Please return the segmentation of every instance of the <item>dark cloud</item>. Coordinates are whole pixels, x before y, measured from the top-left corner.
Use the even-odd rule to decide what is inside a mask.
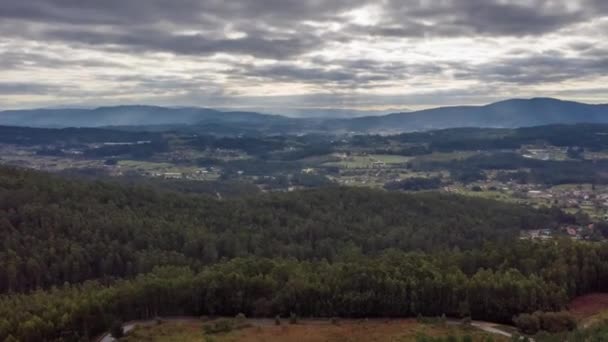
[[[328,93],[288,99],[306,102],[325,101],[327,105],[346,106],[367,105],[375,101],[403,102],[396,97],[363,96],[358,94],[383,87],[415,89],[429,89],[443,86],[438,79],[445,81],[451,93],[417,92],[402,96],[417,104],[409,95],[431,101],[432,97],[468,100],[474,95],[460,91],[461,84],[483,84],[477,95],[489,98],[488,85],[498,90],[608,76],[607,47],[597,36],[608,32],[608,0],[596,0],[307,0],[0,0],[0,68],[12,74],[0,86],[0,93],[10,95],[54,94],[58,96],[119,98],[121,102],[130,95],[145,100],[156,98],[229,104],[235,96],[241,101],[261,102],[260,98],[240,96],[239,92],[253,84],[292,83]],[[440,45],[459,37],[474,50],[475,59],[467,60],[467,54],[451,51],[452,44]],[[369,21],[351,20],[351,10],[376,12]],[[479,50],[495,45],[500,54],[488,51],[486,59]],[[562,35],[569,38],[554,44],[544,43]],[[15,82],[23,75],[32,76],[23,83]],[[60,73],[75,68],[84,73]],[[44,83],[47,79],[54,84],[65,82],[61,87]],[[116,75],[114,68],[120,68],[121,75]]]
[[[482,35],[491,36],[516,36],[539,35],[555,31],[575,23],[583,22],[595,17],[599,17],[608,13],[608,9],[604,0],[593,0],[579,1],[580,8],[574,9],[568,6],[572,2],[565,0],[559,1],[547,0],[510,1],[488,0],[449,0],[439,1],[403,0],[390,0],[384,7],[382,22],[378,25],[367,27],[368,33],[373,35],[406,37]],[[365,28],[360,26],[359,31]]]
[[[460,66],[460,70],[455,72],[455,78],[472,79],[488,82],[511,83],[526,85],[531,85],[564,81],[592,77],[608,76],[608,55],[570,57],[554,52],[518,57],[509,57],[478,65]]]
[[[18,82],[4,82],[0,81],[0,94],[6,95],[25,94],[47,94],[56,91],[60,90],[60,87],[55,86],[47,84],[38,83]]]
[[[100,80],[116,84],[121,84],[121,88],[134,92],[138,91],[150,94],[164,94],[169,92],[186,93],[184,92],[201,93],[205,93],[214,96],[226,95],[223,87],[207,77],[199,76],[160,76],[138,75],[106,75],[98,78]]]
[[[73,58],[69,56],[65,56],[59,57],[37,52],[5,51],[0,51],[0,68],[16,70],[17,69],[55,68],[104,68],[109,67],[126,68],[125,64],[116,62],[96,59]]]
[[[281,59],[307,52],[322,45],[321,34],[313,34],[310,28],[302,29],[305,21],[322,22],[336,18],[336,14],[355,7],[364,2],[350,0],[318,1],[282,0],[236,1],[209,0],[199,1],[192,0],[176,2],[160,0],[115,0],[93,1],[32,0],[24,1],[0,0],[0,17],[16,22],[17,27],[12,24],[4,28],[25,39],[63,41],[69,44],[83,44],[93,46],[114,46],[129,51],[164,51],[179,54],[196,54],[205,55],[219,53],[255,55],[259,57]],[[226,35],[231,32],[242,33],[243,37],[232,39]],[[36,23],[36,28],[27,23]]]
[[[398,82],[402,80],[415,77],[442,74],[445,70],[445,66],[437,63],[414,63],[382,61],[370,59],[330,59],[316,57],[307,62],[313,66],[302,66],[292,63],[277,63],[261,66],[250,64],[235,64],[235,68],[228,72],[236,79],[244,77],[250,78],[252,82],[281,82],[304,83],[325,86],[332,85],[353,88],[373,88],[376,84],[386,82]]]
[[[219,0],[181,0],[177,2],[164,0],[106,0],[102,1],[86,0],[33,0],[23,1],[1,0],[0,5],[0,17],[21,19],[42,22],[65,23],[83,25],[126,25],[130,26],[155,24],[159,22],[181,26],[193,24],[219,23],[221,22],[262,21],[266,24],[278,23],[289,24],[296,20],[324,20],[328,18],[334,18],[336,14],[356,7],[367,2],[359,0],[306,1],[300,0],[261,0],[251,1]]]
[[[178,54],[191,55],[210,55],[218,53],[237,54],[247,54],[267,58],[281,59],[307,52],[315,46],[319,46],[320,42],[318,38],[313,36],[283,37],[249,37],[231,39],[221,38],[213,38],[209,36],[200,34],[172,34],[161,31],[141,30],[123,33],[111,32],[99,32],[87,30],[79,31],[61,29],[63,30],[50,30],[43,33],[42,37],[46,40],[52,40],[92,46],[99,46],[116,47],[118,51],[127,52],[150,51],[170,52]]]
[[[26,39],[64,41],[69,44],[80,44],[105,47],[110,46],[128,51],[163,51],[190,55],[195,54],[206,55],[218,53],[245,54],[266,58],[283,59],[310,52],[332,41],[349,41],[363,35],[391,36],[396,37],[463,36],[477,34],[492,36],[515,36],[544,34],[607,13],[605,0],[584,0],[578,10],[567,7],[569,1],[543,0],[518,1],[480,0],[455,0],[433,1],[411,0],[387,0],[381,3],[361,0],[335,0],[329,1],[309,0],[258,0],[254,1],[216,0],[188,0],[176,2],[163,0],[106,0],[102,1],[52,0],[30,0],[24,1],[0,0],[0,18],[5,18],[14,29],[12,33]],[[348,25],[339,32],[327,32],[311,27],[310,23],[324,24],[342,22],[344,13],[368,4],[382,4],[382,21],[375,26]],[[228,32],[240,32],[243,37],[232,39],[228,36]],[[9,28],[5,26],[2,31],[9,32]]]

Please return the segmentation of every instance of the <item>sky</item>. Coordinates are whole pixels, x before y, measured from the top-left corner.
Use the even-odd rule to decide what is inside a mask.
[[[483,104],[508,98],[553,97],[592,103],[608,103],[608,0],[182,0],[0,0],[0,109],[46,107],[87,107],[124,104],[139,104],[228,108],[260,108],[278,112],[292,109],[325,108],[390,111],[450,105]]]

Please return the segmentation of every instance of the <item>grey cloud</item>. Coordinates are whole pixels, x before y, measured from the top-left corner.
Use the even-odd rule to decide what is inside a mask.
[[[539,35],[555,31],[575,23],[583,22],[595,17],[599,17],[608,14],[608,9],[603,0],[586,0],[579,2],[582,8],[576,9],[570,9],[566,0],[559,1],[549,0],[512,1],[508,2],[496,0],[447,0],[443,1],[397,0],[390,0],[384,7],[384,19],[380,25],[366,27],[368,33],[372,35],[410,37],[437,36],[460,36],[474,34],[492,36],[516,36]],[[357,27],[358,31],[366,28]]]
[[[18,82],[0,82],[0,94],[7,95],[35,94],[45,94],[50,93],[56,91],[61,88],[56,86],[40,83]]]
[[[111,76],[107,75],[98,79],[121,85],[133,92],[138,92],[155,93],[160,94],[174,92],[186,92],[205,93],[214,96],[225,95],[225,91],[223,87],[207,77],[199,76],[190,77],[168,76],[132,75]]]
[[[75,82],[61,87],[40,83],[0,83],[0,93],[12,95],[27,94],[53,94],[59,96],[103,96],[108,100],[114,95],[138,94],[142,100],[151,101],[158,98],[226,105],[234,101],[264,102],[260,98],[239,96],[235,93],[243,85],[249,86],[254,82],[286,82],[317,86],[310,89],[326,89],[328,94],[313,94],[309,97],[280,98],[280,101],[300,101],[305,105],[325,101],[326,106],[370,105],[375,101],[401,104],[404,100],[397,97],[366,96],[354,93],[389,85],[406,84],[411,87],[431,88],[439,86],[430,76],[441,76],[449,84],[451,76],[458,80],[475,80],[484,86],[477,98],[487,98],[486,85],[502,89],[513,89],[522,85],[541,84],[608,75],[606,46],[596,38],[603,32],[608,33],[608,20],[592,21],[598,18],[608,18],[608,0],[428,0],[180,0],[0,0],[0,67],[20,76],[31,72],[32,79],[46,80],[35,73],[39,69],[59,69],[80,68],[95,69],[86,75],[96,86],[89,87],[68,76],[66,82]],[[568,36],[561,50],[535,53],[526,39],[493,60],[479,64],[441,62],[434,52],[422,57],[430,62],[416,62],[416,50],[411,61],[389,61],[373,45],[369,55],[353,57],[353,51],[362,51],[376,39],[385,40],[404,49],[419,42],[416,38],[426,39],[464,37],[500,43],[503,36],[516,37],[528,36],[553,38],[552,34]],[[346,22],[345,12],[365,5],[381,6],[380,23],[368,26]],[[134,58],[121,59],[121,55],[138,56],[148,52],[141,64],[144,70],[155,64],[186,61],[183,68],[168,68],[175,76],[145,75]],[[460,91],[448,93],[415,93],[411,95],[429,101],[472,100],[476,95]],[[225,66],[223,70],[199,70],[195,62],[214,56],[213,63]],[[55,50],[46,50],[44,44],[75,48],[76,55],[59,56]],[[340,55],[336,49],[349,42],[354,42],[342,57],[312,57]],[[111,68],[122,68],[123,75],[112,75]],[[108,51],[118,52],[105,61],[102,56]],[[594,24],[580,31],[579,23]],[[157,58],[156,52],[170,53]],[[417,101],[404,95],[410,104]],[[217,54],[227,54],[221,61]],[[587,36],[573,43],[582,34]],[[449,87],[462,85],[457,81]]]
[[[538,84],[601,76],[608,76],[608,55],[596,56],[569,57],[559,54],[550,54],[543,54],[531,55],[520,57],[506,58],[479,65],[472,65],[466,66],[455,72],[455,77],[463,79],[475,79],[490,82],[496,82],[520,84]]]
[[[262,66],[256,66],[249,64],[239,64],[230,72],[234,78],[249,77],[264,80],[319,84],[331,84],[356,88],[373,88],[377,82],[399,82],[404,79],[419,76],[440,74],[445,71],[443,65],[435,63],[412,63],[381,61],[369,59],[335,59],[313,58],[309,61],[313,66],[306,67],[291,63],[278,63]]]
[[[189,55],[196,54],[205,55],[218,53],[245,54],[264,58],[283,59],[304,54],[333,41],[345,41],[358,39],[363,35],[391,36],[396,37],[461,36],[476,34],[493,36],[514,35],[537,35],[549,32],[608,13],[604,0],[584,0],[579,10],[568,10],[566,0],[538,0],[505,2],[500,0],[455,0],[433,1],[411,0],[386,0],[380,3],[383,9],[382,22],[374,26],[348,25],[339,32],[325,32],[311,28],[308,23],[335,23],[343,21],[339,16],[345,12],[373,2],[364,0],[307,1],[303,0],[188,0],[176,2],[161,0],[112,0],[96,1],[30,0],[26,1],[0,0],[0,17],[18,28],[3,27],[3,31],[25,39],[63,41],[69,44],[83,44],[94,48],[111,46],[122,51],[162,51]],[[245,37],[230,40],[226,35],[227,30],[246,33]]]
[[[210,55],[218,53],[247,54],[260,57],[280,59],[286,58],[306,52],[321,43],[317,37],[304,35],[296,37],[248,37],[234,39],[216,38],[200,34],[174,34],[153,30],[140,30],[126,33],[110,32],[102,32],[87,30],[78,31],[53,29],[43,33],[42,38],[49,40],[63,41],[95,47],[103,46],[116,47],[116,50],[124,52],[151,51],[169,52],[187,55]]]
[[[57,68],[61,67],[70,68],[100,68],[111,67],[126,68],[124,64],[116,62],[103,60],[92,59],[74,58],[67,56],[61,58],[42,53],[34,52],[10,51],[0,51],[0,67],[6,69],[24,69],[47,68]]]
[[[576,51],[585,51],[590,49],[594,47],[595,44],[591,42],[581,41],[577,42],[576,42],[569,44],[569,48]]]
[[[75,1],[53,0],[33,0],[23,1],[1,0],[0,5],[0,17],[46,22],[81,24],[88,26],[92,24],[119,25],[132,25],[156,23],[160,21],[179,26],[212,22],[230,21],[235,22],[243,20],[264,21],[269,25],[273,22],[292,23],[294,19],[299,20],[316,20],[330,18],[334,18],[336,14],[356,7],[367,2],[362,0],[334,0],[330,1],[276,0],[237,1],[233,0],[182,0],[178,2],[163,0],[113,0],[95,1],[91,0]]]

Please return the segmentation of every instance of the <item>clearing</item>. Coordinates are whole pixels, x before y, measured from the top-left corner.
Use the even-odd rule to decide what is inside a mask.
[[[570,304],[568,309],[579,321],[584,328],[588,327],[597,323],[608,319],[608,293],[595,293],[575,298]]]
[[[469,336],[475,341],[486,341],[489,337],[493,341],[509,341],[507,337],[488,333],[473,327],[467,327],[442,324],[422,324],[413,319],[373,320],[341,320],[336,324],[332,324],[327,320],[304,320],[294,325],[289,324],[285,318],[280,326],[274,325],[274,320],[249,320],[251,327],[226,333],[209,335],[203,334],[203,321],[179,322],[165,322],[159,325],[137,327],[125,338],[120,341],[175,341],[192,342],[196,341],[235,342],[245,341],[260,342],[296,341],[300,342],[365,341],[416,341],[416,338],[423,335],[436,337],[441,336],[453,336],[458,337]]]

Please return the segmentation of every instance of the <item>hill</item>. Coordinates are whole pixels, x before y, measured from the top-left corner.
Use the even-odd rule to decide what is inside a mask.
[[[226,200],[158,191],[141,187],[125,187],[110,183],[67,180],[37,172],[1,167],[0,172],[0,229],[3,247],[0,258],[0,339],[30,341],[53,340],[88,340],[108,329],[113,322],[176,315],[200,316],[205,315],[264,317],[298,315],[302,317],[383,317],[448,316],[507,322],[517,313],[562,310],[571,296],[608,290],[608,250],[606,244],[590,244],[565,240],[537,243],[518,240],[518,230],[553,225],[572,219],[553,209],[540,210],[486,200],[435,193],[404,194],[365,189],[335,187]]]
[[[482,106],[468,106],[444,107],[405,113],[397,113],[385,115],[335,119],[331,118],[291,118],[286,116],[262,114],[254,112],[227,112],[203,108],[174,108],[150,106],[128,106],[102,107],[94,109],[49,109],[15,110],[0,112],[0,125],[40,127],[84,127],[121,126],[125,127],[136,126],[140,129],[153,130],[183,130],[197,133],[238,134],[278,134],[310,132],[347,132],[351,131],[367,133],[382,132],[406,132],[461,127],[510,128],[557,124],[594,123],[608,123],[608,105],[594,105],[548,98],[536,98],[532,99],[513,99]]]
[[[436,193],[404,194],[365,189],[333,187],[307,191],[262,195],[222,201],[203,196],[183,195],[138,187],[122,187],[116,184],[99,182],[70,181],[41,173],[0,167],[0,225],[5,249],[0,252],[0,265],[13,263],[20,271],[12,275],[6,268],[0,267],[0,292],[9,290],[20,291],[108,276],[126,276],[149,271],[156,265],[173,264],[197,266],[227,258],[251,255],[333,260],[354,250],[371,256],[390,248],[431,251],[446,248],[470,249],[482,246],[486,241],[511,241],[519,237],[519,230],[555,225],[561,217],[559,211],[540,211],[505,203]]]
[[[47,109],[13,110],[0,112],[0,124],[5,125],[37,127],[90,127],[113,126],[143,126],[197,124],[202,123],[269,123],[282,120],[284,117],[248,112],[225,112],[204,108],[174,108],[154,106],[115,106],[111,107],[101,107],[93,109]]]
[[[536,126],[554,124],[597,123],[608,123],[608,105],[594,105],[548,98],[535,98],[533,99],[513,99],[482,106],[468,106],[444,107],[406,113],[398,113],[375,117],[365,117],[332,122],[335,128],[364,132],[382,131],[401,132],[463,127],[511,128]]]

